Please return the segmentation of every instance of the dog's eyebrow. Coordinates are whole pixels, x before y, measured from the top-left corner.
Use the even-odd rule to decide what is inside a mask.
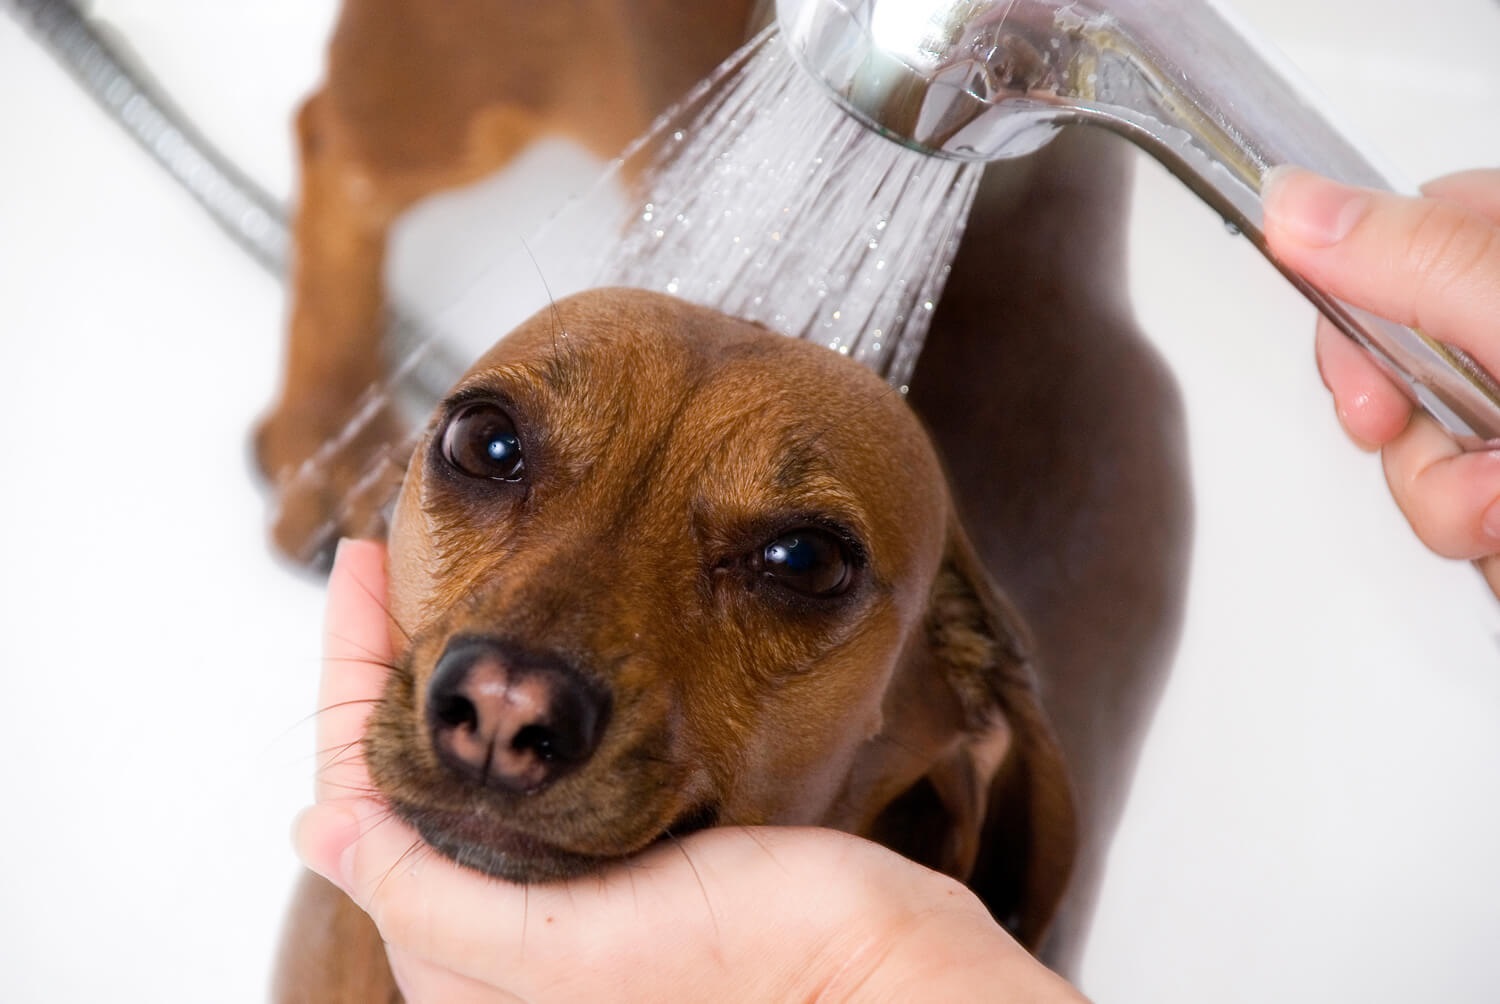
[[[779,449],[771,481],[787,502],[823,513],[844,525],[860,539],[867,539],[869,530],[867,515],[859,500],[859,494],[837,471],[820,439],[796,437]]]
[[[816,445],[816,441],[799,440],[790,443],[779,452],[773,479],[777,488],[789,491],[803,488],[811,479],[829,476],[830,466],[823,450]]]

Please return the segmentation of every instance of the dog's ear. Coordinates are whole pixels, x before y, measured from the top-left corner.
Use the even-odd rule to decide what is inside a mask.
[[[874,822],[870,836],[910,857],[966,882],[1022,944],[1035,948],[1043,937],[1065,889],[1076,851],[1076,824],[1071,786],[1062,756],[1039,701],[1026,630],[1018,613],[993,585],[956,520],[952,521],[945,558],[932,590],[924,632],[908,649],[888,699],[884,740],[891,746],[886,755],[922,758],[921,776],[889,802]]]

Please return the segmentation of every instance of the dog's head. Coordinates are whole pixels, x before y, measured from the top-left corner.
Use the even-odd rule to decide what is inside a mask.
[[[988,901],[1025,937],[1038,936],[1059,897],[1072,855],[1072,817],[1065,776],[1034,695],[1022,626],[979,568],[955,519],[940,464],[918,422],[899,397],[865,369],[827,350],[653,293],[609,289],[577,296],[541,313],[482,357],[440,408],[412,461],[391,529],[391,606],[403,655],[373,718],[366,750],[374,782],[432,846],[463,864],[514,880],[570,876],[710,824],[822,824],[870,836],[955,877],[982,879]]]

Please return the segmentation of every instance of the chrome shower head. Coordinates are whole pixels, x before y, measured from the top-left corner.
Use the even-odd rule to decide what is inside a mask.
[[[1149,152],[1269,257],[1263,232],[1262,183],[1271,167],[1294,163],[1358,186],[1396,188],[1344,138],[1219,6],[1201,0],[777,0],[778,25],[795,57],[854,117],[899,143],[944,157],[987,162],[1032,153],[1066,125],[1087,124],[1114,131]],[[1467,449],[1500,444],[1500,385],[1468,356],[1423,334],[1343,304],[1284,268],[1284,274],[1348,335],[1361,345]]]

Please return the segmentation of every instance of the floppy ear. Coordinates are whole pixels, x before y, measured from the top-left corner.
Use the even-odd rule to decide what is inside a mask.
[[[911,858],[967,882],[999,920],[1029,949],[1039,946],[1067,884],[1076,851],[1076,825],[1071,787],[1062,757],[1039,701],[1022,618],[991,583],[957,522],[952,520],[945,560],[934,583],[923,636],[910,645],[887,699],[886,726],[882,734],[892,754],[924,760],[921,775],[883,807],[868,835]]]

